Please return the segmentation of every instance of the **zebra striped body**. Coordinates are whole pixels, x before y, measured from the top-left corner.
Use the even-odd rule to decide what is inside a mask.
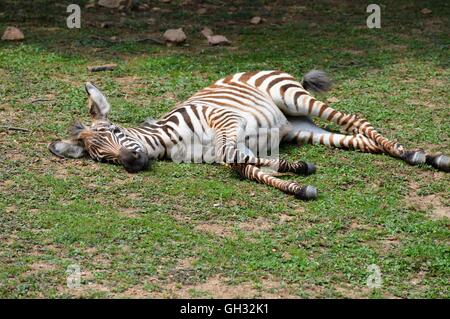
[[[129,128],[128,133],[146,142],[147,152],[160,159],[164,158],[171,159],[173,154],[178,154],[179,149],[185,149],[190,147],[193,141],[198,145],[212,142],[217,136],[217,132],[225,131],[228,137],[243,134],[250,138],[256,138],[255,135],[265,128],[270,136],[270,130],[279,131],[282,137],[286,135],[289,127],[289,123],[286,117],[268,93],[262,90],[263,86],[256,86],[255,80],[266,75],[273,75],[266,80],[269,81],[275,77],[274,72],[267,71],[255,73],[253,77],[251,73],[239,73],[231,77],[219,80],[212,85],[200,91],[157,121],[152,123],[146,123],[138,128]],[[250,149],[254,154],[259,153],[257,149]],[[198,159],[203,154],[193,154]]]
[[[292,163],[276,158],[264,157],[282,142],[292,142],[318,144],[373,153],[384,153],[404,160],[412,165],[427,163],[440,170],[449,171],[450,158],[441,154],[428,154],[423,150],[407,150],[401,145],[387,139],[377,132],[369,122],[357,116],[340,112],[317,100],[307,90],[324,90],[330,85],[323,72],[313,71],[307,74],[301,83],[287,73],[280,71],[262,71],[235,74],[222,79],[198,92],[157,121],[148,121],[138,127],[121,128],[110,123],[107,117],[110,107],[102,93],[89,82],[86,86],[90,103],[90,112],[93,117],[93,125],[88,129],[84,127],[76,129],[72,141],[58,141],[50,144],[50,149],[55,155],[74,157],[69,155],[83,153],[75,147],[82,147],[92,158],[123,164],[128,171],[134,172],[146,168],[149,159],[167,159],[200,162],[214,161],[227,164],[247,178],[271,185],[298,198],[311,199],[317,196],[317,190],[311,186],[301,186],[296,183],[279,179],[260,169],[265,168],[280,173],[289,172],[306,175],[315,172],[314,165],[303,162]],[[320,128],[310,119],[314,116],[341,125],[342,133],[333,133]]]

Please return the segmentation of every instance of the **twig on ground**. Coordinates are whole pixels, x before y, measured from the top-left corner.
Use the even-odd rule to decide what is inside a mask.
[[[144,42],[148,41],[153,42],[157,44],[163,45],[165,44],[164,41],[161,40],[154,37],[148,37],[132,39],[123,39],[113,40],[93,35],[93,36],[90,37],[93,39],[98,40],[114,44],[120,43],[133,42]]]
[[[107,65],[95,66],[90,66],[88,67],[88,71],[93,72],[97,72],[101,71],[112,70],[117,67],[117,64],[105,64]]]
[[[1,124],[0,129],[2,129],[8,130],[15,131],[30,132],[30,130],[25,128],[16,127],[2,125]]]
[[[138,42],[144,42],[149,41],[154,42],[158,44],[164,45],[164,42],[160,40],[153,37],[146,37],[144,38],[136,39],[133,41]]]
[[[39,99],[35,99],[29,102],[32,104],[40,102],[46,102],[53,101],[52,99],[38,98]]]

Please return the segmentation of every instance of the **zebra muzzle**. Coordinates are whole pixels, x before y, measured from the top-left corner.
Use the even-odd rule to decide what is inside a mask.
[[[123,148],[120,153],[120,161],[124,166],[125,169],[130,173],[134,173],[145,170],[148,168],[149,164],[149,158],[146,152],[140,152],[132,150],[125,149]]]

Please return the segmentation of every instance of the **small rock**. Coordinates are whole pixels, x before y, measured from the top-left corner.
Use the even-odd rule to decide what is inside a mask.
[[[154,7],[153,6],[152,11],[157,12],[161,10],[162,9],[158,7]]]
[[[87,3],[84,7],[86,9],[94,8],[95,6],[95,2],[89,2],[91,3]]]
[[[21,30],[15,27],[7,27],[2,37],[1,38],[2,40],[13,41],[20,41],[24,39],[24,35]]]
[[[197,14],[204,15],[202,14],[206,14],[207,10],[206,8],[201,8],[197,10]]]
[[[104,7],[114,9],[114,8],[118,8],[121,4],[122,0],[99,0],[98,3],[98,5]]]
[[[341,100],[335,97],[331,97],[327,99],[327,102],[332,103],[336,103],[340,101]]]
[[[207,39],[208,37],[209,36],[213,36],[214,33],[213,32],[210,28],[206,27],[204,27],[201,31],[202,35],[206,37]]]
[[[166,30],[163,36],[169,46],[175,44],[179,44],[183,42],[188,38],[182,29],[183,28],[179,28],[177,29],[170,29]]]
[[[232,43],[224,36],[222,35],[214,35],[212,36],[208,36],[207,38],[209,45],[215,46],[216,45],[228,45]]]
[[[109,27],[113,26],[113,22],[111,21],[104,21],[106,22],[102,22],[100,25],[101,28],[111,28]]]
[[[262,18],[258,16],[253,17],[250,21],[250,23],[256,25],[261,23],[262,22]]]
[[[140,5],[136,8],[140,11],[145,11],[149,9],[150,8],[149,5],[146,4],[142,4]]]
[[[428,9],[429,8],[425,8],[421,10],[421,13],[425,15],[428,14],[432,13],[432,10]]]

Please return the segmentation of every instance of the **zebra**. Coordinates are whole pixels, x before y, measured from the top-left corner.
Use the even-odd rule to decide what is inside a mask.
[[[315,187],[279,178],[281,174],[309,175],[316,172],[315,164],[302,161],[291,162],[275,157],[259,156],[275,148],[265,141],[271,140],[276,148],[282,143],[313,144],[377,154],[384,154],[401,159],[412,165],[427,164],[441,171],[450,172],[450,158],[440,153],[429,153],[422,149],[407,149],[402,145],[383,136],[365,119],[354,114],[343,113],[316,99],[310,92],[323,92],[329,90],[332,82],[323,71],[313,70],[304,75],[300,82],[284,71],[273,70],[269,71],[243,72],[228,76],[201,90],[185,101],[177,105],[158,120],[147,120],[139,126],[126,128],[113,124],[108,118],[111,107],[106,97],[94,84],[87,82],[85,86],[88,97],[88,108],[93,122],[89,127],[77,122],[71,130],[69,139],[51,141],[48,147],[51,152],[59,157],[78,158],[88,155],[96,161],[120,164],[130,173],[146,170],[151,162],[158,159],[174,159],[193,145],[201,147],[195,147],[192,155],[196,161],[206,162],[205,145],[213,145],[209,152],[213,161],[226,165],[239,173],[242,177],[272,186],[299,199],[308,200],[317,198],[318,192]],[[319,127],[311,120],[312,116],[337,124],[342,131],[336,132]],[[261,131],[269,132],[262,137]]]

